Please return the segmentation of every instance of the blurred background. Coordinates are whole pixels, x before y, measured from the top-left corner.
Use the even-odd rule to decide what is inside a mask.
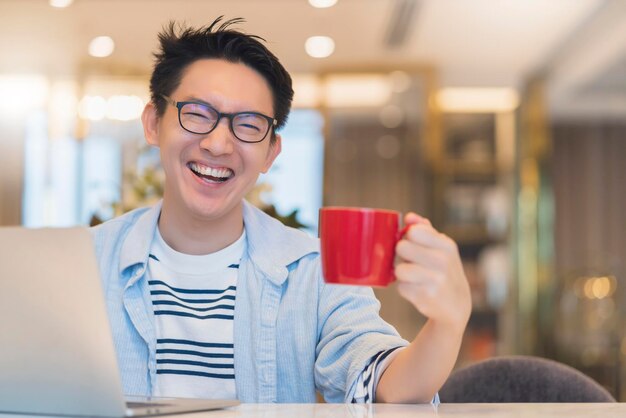
[[[63,226],[95,224],[130,209],[155,202],[162,193],[158,151],[145,146],[139,116],[148,98],[148,81],[158,33],[170,19],[202,26],[220,15],[245,18],[244,31],[262,36],[293,76],[296,95],[289,121],[283,132],[283,153],[249,198],[270,213],[315,235],[318,209],[323,205],[348,205],[419,211],[458,242],[475,304],[457,366],[500,354],[530,354],[553,358],[576,367],[599,381],[620,401],[626,398],[626,0],[263,0],[0,0],[0,225]],[[376,291],[382,302],[382,315],[411,340],[424,320],[392,288]]]

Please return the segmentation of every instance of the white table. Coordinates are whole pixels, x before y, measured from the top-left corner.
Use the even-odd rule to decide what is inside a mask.
[[[194,414],[192,418],[199,418],[202,414],[203,418],[436,418],[502,418],[507,417],[524,418],[563,417],[568,418],[587,417],[610,418],[615,417],[626,418],[626,403],[619,403],[573,404],[569,403],[551,404],[530,404],[441,404],[437,407],[430,405],[408,405],[386,404],[364,405],[336,404],[245,404],[224,410],[206,412],[199,414]]]
[[[598,403],[594,404],[584,403],[577,404],[567,403],[558,404],[442,404],[437,407],[430,405],[409,405],[387,404],[363,405],[337,404],[243,404],[239,406],[225,409],[190,414],[172,415],[164,416],[175,418],[539,418],[554,417],[577,418],[581,417],[614,418],[626,418],[626,403]],[[0,418],[25,418],[29,415],[18,415],[0,414]]]

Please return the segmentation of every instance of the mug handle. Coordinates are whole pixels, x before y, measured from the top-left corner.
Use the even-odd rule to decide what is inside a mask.
[[[402,239],[407,232],[410,227],[421,223],[426,223],[430,224],[430,223],[427,219],[422,217],[423,216],[418,215],[419,219],[417,221],[407,224],[401,229],[398,232],[396,236],[396,242],[397,242]]]
[[[402,229],[400,229],[397,233],[396,238],[396,242],[400,241],[404,236],[410,227],[416,224],[417,223],[413,223],[405,225]]]

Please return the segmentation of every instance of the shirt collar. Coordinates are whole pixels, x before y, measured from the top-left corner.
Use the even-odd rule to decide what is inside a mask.
[[[297,261],[308,254],[319,252],[318,240],[297,229],[287,228],[280,222],[244,200],[243,205],[243,216],[248,242],[248,253],[253,263],[273,282],[278,285],[282,284],[288,276],[288,266]]]
[[[243,205],[243,215],[248,244],[248,253],[252,262],[273,282],[278,285],[282,284],[288,276],[288,266],[308,254],[319,252],[318,240],[297,229],[287,228],[281,223],[244,200]],[[141,213],[137,221],[131,228],[122,245],[120,260],[120,272],[136,264],[147,264],[150,249],[157,225],[162,205],[160,200],[157,204]]]
[[[130,230],[125,240],[123,241],[120,258],[120,273],[132,266],[138,264],[147,264],[149,253],[156,229],[162,206],[161,199],[158,203],[138,215],[139,217]]]

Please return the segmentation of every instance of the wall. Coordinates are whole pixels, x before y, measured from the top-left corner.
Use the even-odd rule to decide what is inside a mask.
[[[555,273],[558,285],[553,298],[555,322],[553,333],[555,356],[590,375],[610,390],[617,399],[626,399],[626,369],[624,361],[626,354],[626,249],[626,124],[603,122],[556,123],[552,128],[553,140],[552,173],[555,209],[554,221]]]

